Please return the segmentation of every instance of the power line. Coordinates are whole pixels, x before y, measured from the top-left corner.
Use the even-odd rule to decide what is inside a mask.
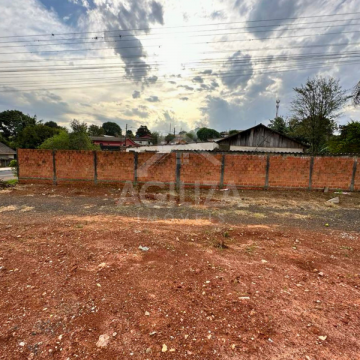
[[[27,37],[50,36],[74,35],[83,34],[87,34],[108,33],[120,31],[147,31],[159,29],[164,29],[187,28],[193,27],[214,26],[225,25],[245,23],[266,22],[277,21],[294,20],[312,18],[330,17],[337,16],[342,16],[360,14],[360,12],[350,12],[348,13],[332,14],[316,15],[297,17],[280,18],[272,19],[248,20],[246,21],[233,22],[219,23],[207,24],[187,25],[167,27],[143,28],[119,29],[114,30],[96,31],[71,32],[63,33],[55,33],[23,35],[1,36],[0,38],[12,38]]]

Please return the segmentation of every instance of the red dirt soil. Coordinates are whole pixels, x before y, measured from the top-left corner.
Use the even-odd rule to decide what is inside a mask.
[[[359,233],[326,229],[322,232],[308,231],[291,227],[213,224],[206,220],[185,220],[151,221],[113,215],[101,216],[63,216],[42,218],[25,211],[16,221],[5,213],[0,214],[0,359],[257,359],[360,359],[360,314]],[[102,348],[97,346],[99,335],[109,335],[108,344]],[[217,247],[223,240],[228,248],[224,249]],[[139,250],[139,245],[149,247],[148,251]]]

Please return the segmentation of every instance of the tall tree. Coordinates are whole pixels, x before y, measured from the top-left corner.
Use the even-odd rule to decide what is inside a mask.
[[[5,139],[9,140],[16,137],[26,126],[36,125],[37,121],[36,120],[36,116],[32,117],[24,114],[20,111],[16,110],[8,110],[0,113],[0,131],[3,135]]]
[[[305,85],[295,88],[296,95],[291,105],[293,116],[293,126],[296,130],[297,135],[304,137],[310,146],[310,152],[315,154],[321,152],[329,138],[337,127],[336,120],[340,114],[339,111],[343,106],[347,99],[345,92],[341,87],[338,80],[331,78],[316,77],[307,81]]]
[[[105,135],[114,136],[120,136],[122,135],[122,131],[119,125],[113,122],[104,122],[102,126],[105,132]]]
[[[60,127],[56,122],[52,121],[48,121],[44,123],[44,125],[52,128],[60,128]]]
[[[75,119],[71,121],[70,126],[73,132],[80,132],[87,133],[88,126],[87,123],[78,121],[78,120]]]
[[[276,117],[272,120],[270,120],[270,125],[269,123],[268,127],[282,134],[287,134],[289,130],[286,121],[281,117]]]
[[[151,135],[151,133],[149,129],[145,126],[141,125],[137,130],[136,133],[136,137],[142,137],[147,135]]]
[[[105,130],[101,127],[96,125],[90,125],[88,129],[88,132],[89,136],[103,136],[105,134]]]
[[[175,135],[170,133],[164,137],[166,138],[164,139],[167,144],[168,144],[173,140],[175,139]]]
[[[55,134],[59,133],[59,129],[49,127],[42,124],[36,124],[38,125],[27,126],[19,133],[13,142],[14,147],[18,148],[31,149],[35,149],[39,147],[45,140],[54,136]]]
[[[220,136],[219,132],[218,132],[214,129],[207,128],[203,127],[205,128],[200,128],[197,132],[197,136],[199,140],[203,141],[207,141],[209,139],[219,138]]]

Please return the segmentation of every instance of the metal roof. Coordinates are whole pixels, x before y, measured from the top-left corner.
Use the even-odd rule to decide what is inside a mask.
[[[2,143],[0,143],[0,154],[3,155],[15,155],[16,153],[16,151],[15,151],[4,144]]]
[[[119,137],[101,136],[90,136],[90,139],[94,141],[98,141],[115,142],[124,141],[125,139],[125,137]]]

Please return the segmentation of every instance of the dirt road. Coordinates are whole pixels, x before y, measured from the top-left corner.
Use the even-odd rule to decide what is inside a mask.
[[[197,202],[191,192],[186,192],[182,198],[170,193],[164,201],[164,194],[148,193],[141,199],[118,200],[122,191],[114,187],[89,189],[29,185],[0,191],[0,359],[288,359],[358,359],[360,351],[360,242],[360,194],[340,195],[340,205],[329,206],[324,203],[335,194],[298,192],[240,192],[238,198],[226,197],[220,191],[206,202],[207,192],[203,192]]]

